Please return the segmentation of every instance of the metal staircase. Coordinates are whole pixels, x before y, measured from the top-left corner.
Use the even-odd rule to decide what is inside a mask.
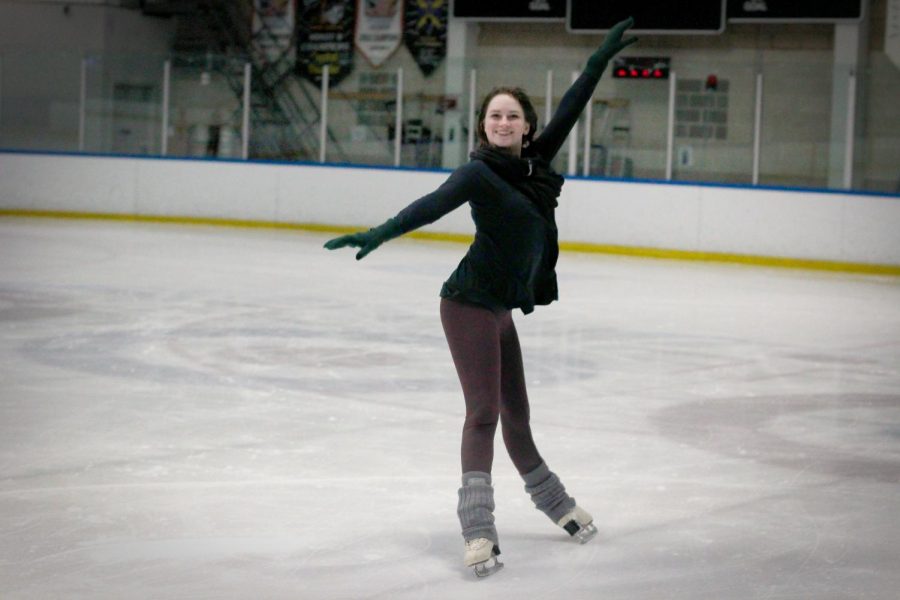
[[[258,13],[253,0],[196,0],[189,3],[194,10],[180,13],[179,50],[196,52],[203,45],[203,50],[234,55],[250,63],[252,69],[250,103],[252,125],[249,148],[251,158],[281,159],[315,161],[319,158],[321,112],[316,99],[309,89],[309,85],[295,73],[292,49],[297,46],[293,33],[289,46],[275,55],[271,51],[279,39],[263,19],[257,32],[252,31],[252,25]],[[243,61],[226,61],[221,72],[231,89],[240,99],[244,96]],[[347,161],[346,154],[332,131],[327,128],[329,157],[337,161]]]

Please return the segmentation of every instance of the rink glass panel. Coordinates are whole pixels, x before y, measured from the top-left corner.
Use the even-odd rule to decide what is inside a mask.
[[[240,159],[243,141],[243,58],[214,55],[93,54],[9,50],[0,54],[0,148],[152,156],[162,154],[164,62],[171,61],[167,156]],[[672,70],[678,77],[672,163],[673,180],[751,184],[757,73],[763,74],[759,184],[794,187],[841,187],[841,169],[833,159],[840,144],[832,141],[835,82],[842,72],[829,53],[767,50],[751,65],[743,52],[699,62],[673,58]],[[508,53],[456,62],[449,58],[426,77],[402,48],[378,69],[360,58],[350,74],[329,90],[327,162],[391,167],[395,160],[397,69],[403,68],[404,78],[401,167],[452,168],[467,160],[469,116],[477,111],[485,94],[496,85],[522,86],[533,99],[541,127],[545,126],[548,71],[552,82],[552,110],[583,65],[583,58],[551,54],[541,63]],[[575,174],[596,177],[661,180],[666,176],[669,82],[616,79],[607,71],[593,95],[589,156],[584,155],[585,114],[579,119]],[[900,102],[900,70],[877,48],[859,71],[853,189],[896,193],[900,182]],[[290,75],[281,91],[293,106],[278,119],[255,106],[250,115],[249,159],[312,162],[320,161],[321,90],[309,81]],[[569,143],[565,142],[553,164],[560,172],[569,173]],[[470,102],[469,85],[472,69],[477,71],[475,101]],[[706,89],[708,76],[716,75],[718,90]]]
[[[859,83],[863,92],[861,102],[863,112],[857,122],[857,151],[855,155],[855,175],[854,188],[900,194],[900,101],[900,67],[892,63],[884,53],[876,52],[871,55],[869,64]]]
[[[61,151],[78,151],[79,105],[82,55],[76,53],[24,51],[4,51],[0,56],[0,147],[10,149]]]
[[[211,54],[180,54],[172,58],[168,123],[168,156],[240,159],[242,157],[243,80],[244,61]]]

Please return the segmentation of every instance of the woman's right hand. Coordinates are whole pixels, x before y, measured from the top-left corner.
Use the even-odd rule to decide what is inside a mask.
[[[332,250],[348,246],[362,248],[357,254],[355,259],[359,260],[363,258],[383,243],[401,234],[399,227],[397,225],[396,220],[392,218],[377,227],[372,228],[367,231],[350,234],[335,238],[325,243],[324,248]]]
[[[330,240],[323,245],[327,250],[333,250],[349,246],[362,248],[357,254],[355,259],[360,260],[381,245],[382,241],[379,236],[373,235],[374,229],[370,229],[369,231],[350,234],[338,237]]]

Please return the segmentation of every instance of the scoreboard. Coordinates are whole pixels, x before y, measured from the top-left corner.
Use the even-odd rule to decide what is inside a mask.
[[[670,34],[719,34],[724,31],[726,18],[726,0],[692,0],[688,2],[657,2],[646,0],[567,0],[567,29],[574,33],[590,33],[605,32],[620,21],[630,16],[634,17],[635,27],[628,32],[641,33]]]
[[[728,0],[727,13],[729,21],[736,22],[824,22],[857,21],[862,18],[863,4],[862,0]]]
[[[452,15],[456,18],[476,20],[499,21],[564,21],[566,12],[566,0],[453,0]]]
[[[634,33],[665,34],[718,34],[724,31],[726,22],[747,22],[770,23],[787,22],[834,23],[859,21],[862,17],[865,4],[864,0],[693,0],[680,2],[647,0],[452,0],[452,16],[459,19],[483,21],[565,21],[570,33],[594,33],[605,32],[618,22],[630,16],[635,18]]]

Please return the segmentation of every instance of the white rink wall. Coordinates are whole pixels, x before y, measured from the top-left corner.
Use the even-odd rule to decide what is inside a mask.
[[[449,173],[375,168],[0,152],[0,209],[8,211],[42,211],[198,218],[363,227],[377,224],[444,181]],[[900,196],[621,181],[569,179],[564,186],[557,215],[561,241],[604,245],[881,265],[900,266]],[[462,208],[423,230],[433,232],[467,234],[473,232],[468,210]]]

